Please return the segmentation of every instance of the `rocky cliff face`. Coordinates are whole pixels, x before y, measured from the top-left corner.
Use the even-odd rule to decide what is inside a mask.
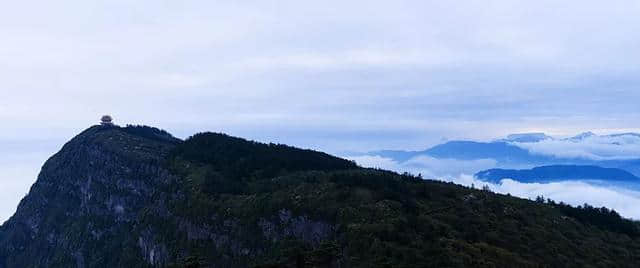
[[[93,126],[75,137],[45,163],[39,176],[29,193],[20,203],[16,213],[0,229],[0,268],[11,267],[128,267],[177,265],[193,254],[190,250],[204,243],[216,252],[203,253],[219,255],[216,266],[223,267],[227,265],[246,266],[248,262],[247,257],[263,254],[270,243],[274,243],[286,237],[295,237],[312,244],[318,244],[333,233],[335,227],[326,223],[312,220],[305,216],[295,216],[290,210],[282,209],[268,217],[261,217],[249,222],[228,215],[208,214],[193,217],[176,213],[176,207],[189,207],[190,198],[181,185],[186,182],[167,169],[167,156],[174,147],[182,142],[156,129],[141,127]],[[178,245],[174,239],[183,240]]]
[[[29,194],[21,201],[15,215],[6,222],[0,230],[0,267],[4,264],[8,267],[25,267],[24,264],[34,267],[47,267],[64,266],[71,263],[78,267],[96,266],[96,261],[106,263],[120,263],[118,256],[142,254],[142,249],[135,246],[136,238],[129,237],[140,210],[151,202],[154,195],[158,194],[158,190],[175,179],[166,169],[162,168],[161,161],[179,140],[175,139],[154,139],[131,134],[118,127],[104,126],[95,126],[85,131],[66,144],[62,149],[45,163],[36,183],[32,187]],[[113,241],[124,237],[133,241]]]

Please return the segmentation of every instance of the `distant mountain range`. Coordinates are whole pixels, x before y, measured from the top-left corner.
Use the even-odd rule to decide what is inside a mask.
[[[545,166],[588,166],[606,168],[605,172],[611,169],[618,169],[634,176],[640,176],[640,148],[640,134],[634,133],[624,133],[598,136],[592,132],[585,132],[569,138],[555,138],[542,133],[528,133],[507,135],[507,138],[486,142],[458,140],[446,142],[421,151],[385,150],[368,152],[360,155],[377,156],[390,159],[401,164],[421,156],[439,159],[452,159],[464,161],[486,159],[496,160],[495,169],[531,168]],[[571,170],[576,172],[573,176],[590,176],[590,172],[584,173],[585,168]],[[563,178],[566,174],[558,174],[554,177]],[[607,180],[607,175],[599,179]],[[554,171],[560,171],[552,168],[549,172]],[[589,171],[596,171],[591,169],[585,169]],[[638,153],[633,152],[638,149]]]
[[[552,139],[553,138],[543,133],[524,133],[522,134],[514,134],[508,135],[507,139],[503,140],[505,141],[510,142],[537,142],[548,139]]]
[[[506,169],[492,169],[476,173],[475,176],[479,179],[494,183],[498,183],[503,179],[507,178],[526,183],[537,182],[548,182],[574,180],[586,180],[609,181],[635,183],[640,182],[639,178],[628,172],[620,169],[612,168],[604,168],[596,166],[560,165],[555,165],[551,166],[544,166],[531,169],[522,170]]]

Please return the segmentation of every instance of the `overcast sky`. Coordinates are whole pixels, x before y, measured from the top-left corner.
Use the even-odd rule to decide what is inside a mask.
[[[640,2],[630,1],[453,1],[129,1],[13,1],[5,3],[0,11],[0,146],[0,220],[7,217],[33,181],[42,162],[72,136],[95,123],[102,114],[111,113],[119,124],[133,123],[154,125],[183,138],[197,131],[220,131],[257,140],[280,142],[332,152],[359,151],[387,148],[422,149],[446,139],[489,139],[516,132],[539,131],[557,135],[568,135],[588,130],[603,133],[637,130],[640,120],[638,107],[640,74]]]

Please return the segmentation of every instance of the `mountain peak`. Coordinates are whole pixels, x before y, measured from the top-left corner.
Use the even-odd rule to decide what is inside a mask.
[[[506,139],[502,141],[514,142],[529,143],[534,142],[538,142],[546,139],[550,139],[551,137],[546,135],[545,133],[515,133],[517,134],[512,134],[508,135]]]
[[[113,153],[122,154],[131,157],[145,159],[159,159],[167,155],[171,148],[183,141],[174,137],[169,133],[163,130],[153,127],[140,125],[129,125],[122,127],[113,125],[95,125],[82,132],[72,139],[62,148],[61,152],[70,151],[75,151],[79,147],[91,147],[106,151]]]
[[[73,138],[63,146],[61,150],[46,161],[36,181],[25,198],[21,201],[16,212],[0,229],[0,267],[24,267],[24,263],[32,262],[33,266],[42,267],[69,266],[60,264],[66,260],[45,258],[34,261],[27,257],[42,254],[49,256],[60,255],[70,256],[70,252],[86,252],[88,248],[87,244],[96,245],[106,237],[121,237],[130,231],[130,224],[136,220],[140,211],[152,201],[158,190],[176,179],[162,164],[169,152],[182,142],[163,130],[146,126],[122,126],[103,124],[90,127]],[[116,261],[105,266],[129,266]],[[123,254],[124,249],[111,249],[112,253]],[[84,262],[84,256],[79,254],[75,261]],[[84,241],[79,244],[73,241]],[[157,260],[149,263],[157,264]]]
[[[576,141],[580,141],[589,138],[597,136],[596,134],[590,131],[588,131],[579,134],[573,137],[569,138],[569,140]]]
[[[626,133],[611,134],[606,136],[609,137],[625,137],[625,136],[629,137],[640,138],[640,134],[638,133],[630,132],[628,132]]]

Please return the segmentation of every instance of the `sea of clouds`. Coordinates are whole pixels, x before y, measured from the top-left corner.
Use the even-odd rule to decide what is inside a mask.
[[[559,202],[561,201],[576,206],[586,203],[598,207],[607,207],[615,210],[625,217],[636,219],[640,219],[640,212],[637,208],[640,203],[640,192],[611,185],[598,185],[584,181],[567,181],[547,183],[522,183],[506,178],[497,184],[481,181],[471,175],[480,170],[494,168],[496,164],[495,160],[489,159],[473,160],[469,161],[450,159],[438,159],[426,156],[420,156],[405,162],[399,163],[391,159],[378,156],[359,156],[348,158],[355,161],[361,166],[385,169],[400,172],[409,172],[413,174],[421,174],[424,178],[451,182],[469,187],[473,186],[480,188],[485,185],[495,192],[534,200],[538,196],[543,196]]]
[[[585,133],[572,138],[560,139],[549,138],[536,142],[512,142],[512,144],[528,150],[532,153],[536,154],[554,156],[560,158],[578,158],[592,160],[615,160],[636,159],[640,158],[640,135],[633,133],[606,135],[599,136],[591,133]]]

